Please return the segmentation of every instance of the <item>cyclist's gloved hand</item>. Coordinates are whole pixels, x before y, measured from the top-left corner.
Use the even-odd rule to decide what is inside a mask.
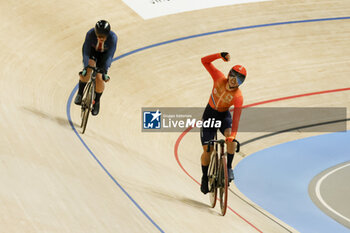
[[[106,82],[108,82],[110,79],[110,77],[105,73],[102,74],[102,79]]]
[[[87,67],[86,67],[81,71],[80,70],[79,75],[81,75],[85,77],[87,73]]]
[[[107,82],[111,79],[110,78],[107,74],[107,70],[103,68],[99,68],[97,71],[97,73],[101,73],[102,75],[102,79],[106,82]]]
[[[230,60],[230,56],[228,52],[221,52],[220,54],[223,60],[226,62]]]
[[[227,142],[225,143],[232,142],[236,139],[235,138],[234,136],[228,136],[230,137],[226,137],[225,141]]]

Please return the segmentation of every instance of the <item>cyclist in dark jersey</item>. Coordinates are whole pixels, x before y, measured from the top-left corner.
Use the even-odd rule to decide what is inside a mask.
[[[108,82],[110,78],[107,74],[108,70],[111,65],[114,54],[116,50],[118,37],[111,29],[111,25],[105,20],[101,20],[96,23],[95,27],[89,30],[86,35],[82,50],[83,58],[84,69],[79,73],[79,90],[74,102],[78,105],[81,105],[83,91],[86,84],[89,80],[92,70],[86,66],[97,67],[96,84],[95,97],[93,106],[92,115],[96,115],[99,113],[100,105],[100,98],[104,90],[104,82]]]
[[[233,181],[234,177],[232,165],[236,143],[234,142],[237,132],[242,108],[243,102],[243,96],[238,86],[244,82],[246,75],[246,69],[240,65],[236,65],[231,68],[227,77],[212,64],[213,61],[220,58],[227,62],[230,60],[230,55],[226,52],[209,55],[201,59],[202,63],[210,74],[214,82],[212,92],[207,106],[203,114],[203,121],[214,118],[221,121],[220,132],[226,137],[227,149],[227,161],[229,181]],[[203,175],[201,182],[201,190],[204,194],[208,193],[208,176],[207,178],[208,167],[212,150],[208,154],[206,141],[207,142],[215,137],[217,130],[216,128],[207,128],[201,127],[201,139],[203,150],[201,161]],[[231,117],[229,110],[230,106],[234,106],[233,116]]]

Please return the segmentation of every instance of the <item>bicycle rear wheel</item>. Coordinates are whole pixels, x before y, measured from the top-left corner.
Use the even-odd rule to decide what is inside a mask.
[[[216,151],[213,151],[210,162],[208,172],[208,180],[209,196],[211,207],[214,208],[216,204],[217,196],[217,179],[218,161],[218,155]]]
[[[87,85],[85,94],[87,95],[83,96],[82,107],[82,120],[81,124],[82,130],[82,135],[85,132],[89,115],[90,111],[91,111],[93,98],[94,90],[93,86],[91,82],[90,81]]]
[[[228,174],[226,162],[226,157],[224,156],[222,156],[219,163],[219,175],[218,179],[219,185],[219,192],[220,202],[221,212],[223,216],[226,214],[227,207],[228,187]]]

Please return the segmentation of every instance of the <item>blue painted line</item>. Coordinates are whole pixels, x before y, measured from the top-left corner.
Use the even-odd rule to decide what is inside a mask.
[[[240,27],[233,28],[203,33],[193,35],[170,40],[150,45],[137,49],[131,51],[116,57],[112,60],[114,61],[118,60],[130,55],[152,48],[172,43],[190,39],[212,35],[217,34],[235,31],[251,29],[275,26],[293,24],[306,23],[319,22],[326,21],[343,20],[350,19],[350,17],[337,17],[333,18],[322,18],[318,19],[302,20],[291,21],[281,22],[272,23],[255,25]]]
[[[349,233],[349,229],[335,221],[319,209],[313,202],[309,196],[308,189],[310,183],[315,176],[330,167],[349,161],[350,142],[350,131],[310,137],[285,143],[259,151],[241,160],[235,168],[235,183],[238,189],[251,200],[272,214],[300,232],[315,233],[328,233],[332,232],[341,233]]]
[[[324,21],[341,20],[350,19],[350,17],[338,17],[334,18],[326,18],[305,20],[293,21],[281,22],[266,24],[255,25],[242,27],[233,28],[222,30],[215,31],[193,35],[179,38],[150,45],[137,49],[131,51],[116,57],[112,60],[116,61],[133,54],[149,49],[156,47],[189,39],[217,34],[228,32],[258,28],[273,26],[292,24],[302,23],[317,22]],[[67,107],[66,111],[68,120],[73,130],[79,139],[96,161],[113,181],[124,193],[135,205],[156,228],[161,232],[163,231],[150,217],[138,204],[114,178],[98,159],[86,144],[77,131],[74,126],[71,119],[70,109],[72,100],[75,93],[78,89],[78,85],[76,85],[71,93],[67,102]]]
[[[96,161],[107,174],[113,181],[122,191],[143,214],[160,232],[164,232],[152,219],[140,206],[129,194],[117,181],[104,166],[91,150],[87,145],[75,128],[71,118],[71,114],[70,110],[72,101],[74,95],[78,89],[78,85],[76,85],[70,95],[67,104],[67,109],[66,109],[68,120],[73,130],[77,136],[84,146]]]

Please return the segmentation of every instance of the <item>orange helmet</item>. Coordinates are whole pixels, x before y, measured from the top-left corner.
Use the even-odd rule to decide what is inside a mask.
[[[245,68],[241,65],[236,65],[232,67],[229,73],[229,76],[236,77],[237,77],[237,81],[240,86],[245,80],[247,73]]]

